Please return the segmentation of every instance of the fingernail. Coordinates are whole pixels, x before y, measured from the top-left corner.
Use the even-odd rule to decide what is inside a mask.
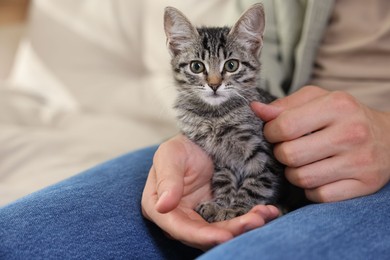
[[[270,211],[271,217],[278,216],[282,215],[281,214],[281,213],[278,207],[276,207],[272,205],[267,205],[268,210]]]
[[[160,205],[166,196],[167,196],[168,192],[169,191],[164,191],[159,197],[156,203],[156,207],[159,208],[160,206]]]
[[[169,191],[165,191],[160,195],[159,200],[167,196],[168,192]]]

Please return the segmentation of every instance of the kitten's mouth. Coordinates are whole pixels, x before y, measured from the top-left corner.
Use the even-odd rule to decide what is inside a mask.
[[[213,93],[208,93],[208,94],[204,96],[204,101],[209,104],[215,106],[215,105],[219,105],[223,103],[227,100],[227,97],[224,95],[220,93],[216,92],[211,92]]]
[[[207,94],[206,97],[216,98],[220,98],[225,97],[224,95],[217,91],[218,92],[212,92]]]

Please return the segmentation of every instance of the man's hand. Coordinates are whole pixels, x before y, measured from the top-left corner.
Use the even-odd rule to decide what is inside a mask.
[[[261,205],[254,207],[251,211],[244,215],[230,220],[211,224],[207,222],[193,210],[198,203],[202,201],[209,200],[211,197],[210,185],[213,172],[213,164],[211,160],[200,148],[183,136],[180,135],[162,144],[157,151],[154,157],[153,165],[150,171],[144,190],[142,198],[142,210],[145,217],[154,222],[167,233],[167,235],[188,245],[204,250],[208,249],[252,229],[259,227],[278,216],[279,212],[276,207]]]
[[[287,166],[285,171],[286,177],[290,182],[305,189],[307,198],[316,202],[323,202],[338,201],[374,193],[384,186],[390,180],[390,114],[371,109],[358,102],[355,98],[343,92],[329,92],[318,87],[308,86],[289,96],[278,100],[268,105],[255,102],[251,105],[254,112],[265,121],[264,134],[267,140],[275,144],[274,153],[277,159]]]

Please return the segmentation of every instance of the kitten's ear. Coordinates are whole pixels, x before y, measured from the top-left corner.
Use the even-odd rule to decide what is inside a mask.
[[[184,15],[184,14],[175,8],[171,7],[166,7],[164,15],[164,28],[167,39],[167,43],[172,54],[177,55],[178,53],[189,45],[191,45],[198,35],[198,33],[196,29]]]
[[[265,25],[265,18],[263,5],[259,3],[251,6],[248,10],[244,12],[228,34],[233,37],[234,40],[239,42],[250,50],[256,55],[260,55],[260,53],[263,43],[263,36]]]

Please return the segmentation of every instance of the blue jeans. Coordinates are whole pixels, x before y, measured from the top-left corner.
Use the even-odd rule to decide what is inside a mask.
[[[167,238],[159,228],[142,217],[140,206],[141,195],[156,147],[152,147],[125,155],[96,167],[60,183],[30,195],[0,209],[0,259],[192,259],[200,255],[200,259],[341,259],[384,259],[390,257],[390,185],[374,195],[342,202],[307,206],[277,219],[263,227],[240,236],[203,254],[199,251]]]

